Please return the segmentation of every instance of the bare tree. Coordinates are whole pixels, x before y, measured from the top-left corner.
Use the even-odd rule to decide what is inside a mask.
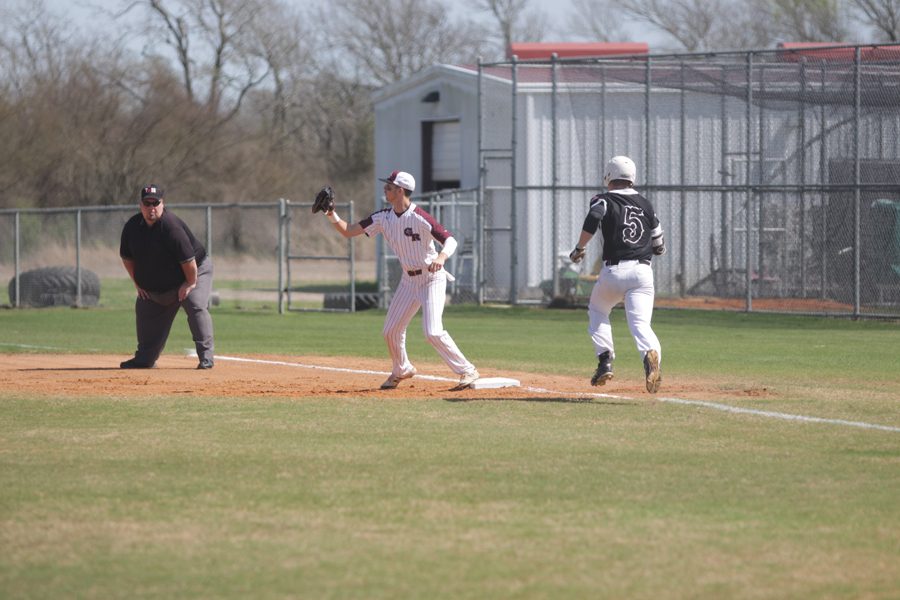
[[[160,45],[168,49],[180,70],[183,87],[188,98],[205,106],[209,112],[222,114],[225,120],[236,116],[248,92],[262,83],[269,75],[268,66],[258,51],[257,22],[260,16],[275,9],[270,0],[136,0],[119,14],[124,15],[134,8],[143,6],[148,18],[136,27],[136,33],[145,37],[147,41],[145,52],[151,56],[166,56],[160,52]]]
[[[849,31],[845,25],[846,19],[845,11],[839,0],[767,0],[765,4],[770,16],[770,22],[775,31],[789,41],[816,42],[839,42],[848,40]]]
[[[288,134],[288,113],[296,102],[296,97],[310,82],[318,70],[317,59],[314,50],[316,46],[316,32],[306,24],[310,20],[282,5],[276,10],[270,10],[260,14],[253,24],[254,53],[266,64],[271,77],[271,86],[267,86],[263,92],[257,95],[257,105],[265,105],[265,110],[269,117],[267,134],[271,145],[278,146]]]
[[[609,0],[575,0],[573,20],[582,23],[582,33],[609,34],[602,28],[604,22],[620,23],[623,18],[665,34],[674,42],[671,49],[693,52],[711,50],[744,49],[770,47],[778,40],[801,41],[840,41],[847,33],[839,0],[619,0],[614,3]]]
[[[477,10],[489,14],[497,29],[494,38],[500,52],[506,54],[512,42],[537,42],[543,40],[549,29],[548,17],[540,11],[531,7],[530,0],[470,0],[471,5]]]
[[[895,42],[900,41],[900,0],[849,0],[858,20],[878,32],[879,38],[885,41]]]
[[[673,49],[691,51],[717,50],[746,47],[755,47],[768,43],[770,39],[760,17],[758,4],[741,0],[676,0],[672,2],[661,0],[621,0],[619,12],[668,35],[676,44]]]
[[[377,2],[366,0],[335,0],[325,10],[321,21],[330,23],[328,45],[338,45],[333,49],[345,53],[350,62],[335,56],[335,64],[347,64],[343,70],[352,80],[354,71],[357,77],[381,85],[399,81],[434,64],[472,61],[478,56],[483,45],[484,32],[474,22],[453,21],[447,7],[438,0],[384,0]]]
[[[567,26],[574,35],[593,41],[603,42],[616,41],[626,41],[629,37],[624,30],[622,20],[619,16],[611,18],[611,15],[617,15],[616,9],[617,5],[610,0],[571,0],[572,9],[567,18]]]

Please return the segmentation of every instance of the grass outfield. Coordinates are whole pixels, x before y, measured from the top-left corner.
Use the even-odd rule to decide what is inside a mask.
[[[530,401],[489,401],[237,398],[31,398],[0,388],[0,590],[4,597],[339,598],[896,598],[900,577],[900,433],[743,415],[641,398],[630,401],[535,398]],[[900,427],[900,325],[894,323],[682,311],[656,311],[653,325],[663,344],[664,385],[684,379],[707,382],[709,393],[723,392],[719,402],[745,408]],[[583,311],[450,307],[444,321],[464,352],[480,367],[589,377],[594,365]],[[388,358],[380,334],[384,312],[284,315],[227,307],[214,310],[218,353],[342,356]],[[133,316],[127,305],[101,309],[0,310],[0,352],[33,352],[36,365],[60,352],[130,354],[134,346]],[[614,312],[618,378],[641,378],[641,366],[621,310]],[[418,318],[409,329],[412,358],[436,360],[436,353],[422,340]],[[176,353],[191,345],[183,315],[174,326],[168,349]],[[764,390],[765,394],[741,396],[734,390]]]

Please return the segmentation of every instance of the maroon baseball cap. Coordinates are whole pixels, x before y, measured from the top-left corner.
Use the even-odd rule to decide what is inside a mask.
[[[164,197],[164,190],[158,186],[154,184],[150,184],[142,188],[141,193],[141,200],[149,199],[156,200],[162,200]]]

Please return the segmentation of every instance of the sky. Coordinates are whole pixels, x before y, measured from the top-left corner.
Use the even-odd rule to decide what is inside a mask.
[[[110,21],[98,17],[95,11],[90,7],[101,7],[110,10],[121,7],[122,3],[115,0],[44,0],[49,10],[55,14],[68,16],[80,25],[96,28],[110,25]],[[560,31],[565,25],[568,15],[572,10],[571,0],[531,0],[532,6],[541,10],[556,30],[547,37],[547,41],[572,41],[571,37]],[[456,10],[470,10],[468,3],[463,0],[449,0]],[[315,4],[316,0],[286,0],[291,4],[298,7],[303,7]],[[1,3],[8,0],[0,0]],[[14,2],[23,0],[11,0]]]

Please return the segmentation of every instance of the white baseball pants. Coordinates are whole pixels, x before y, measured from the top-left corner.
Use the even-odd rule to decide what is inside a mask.
[[[407,327],[421,305],[422,311],[423,332],[426,338],[453,372],[460,375],[471,371],[476,368],[466,359],[442,324],[442,316],[445,303],[447,278],[443,270],[433,273],[424,270],[420,275],[412,276],[404,273],[389,306],[382,334],[387,344],[392,361],[392,373],[396,375],[408,373],[414,368],[408,357],[405,344]]]
[[[652,269],[650,265],[642,264],[635,260],[627,260],[612,266],[604,266],[592,291],[589,306],[589,332],[597,355],[609,350],[611,358],[615,357],[612,332],[609,316],[614,306],[624,300],[627,321],[630,331],[643,358],[647,351],[653,349],[662,355],[659,341],[651,327],[651,321],[655,294]]]

